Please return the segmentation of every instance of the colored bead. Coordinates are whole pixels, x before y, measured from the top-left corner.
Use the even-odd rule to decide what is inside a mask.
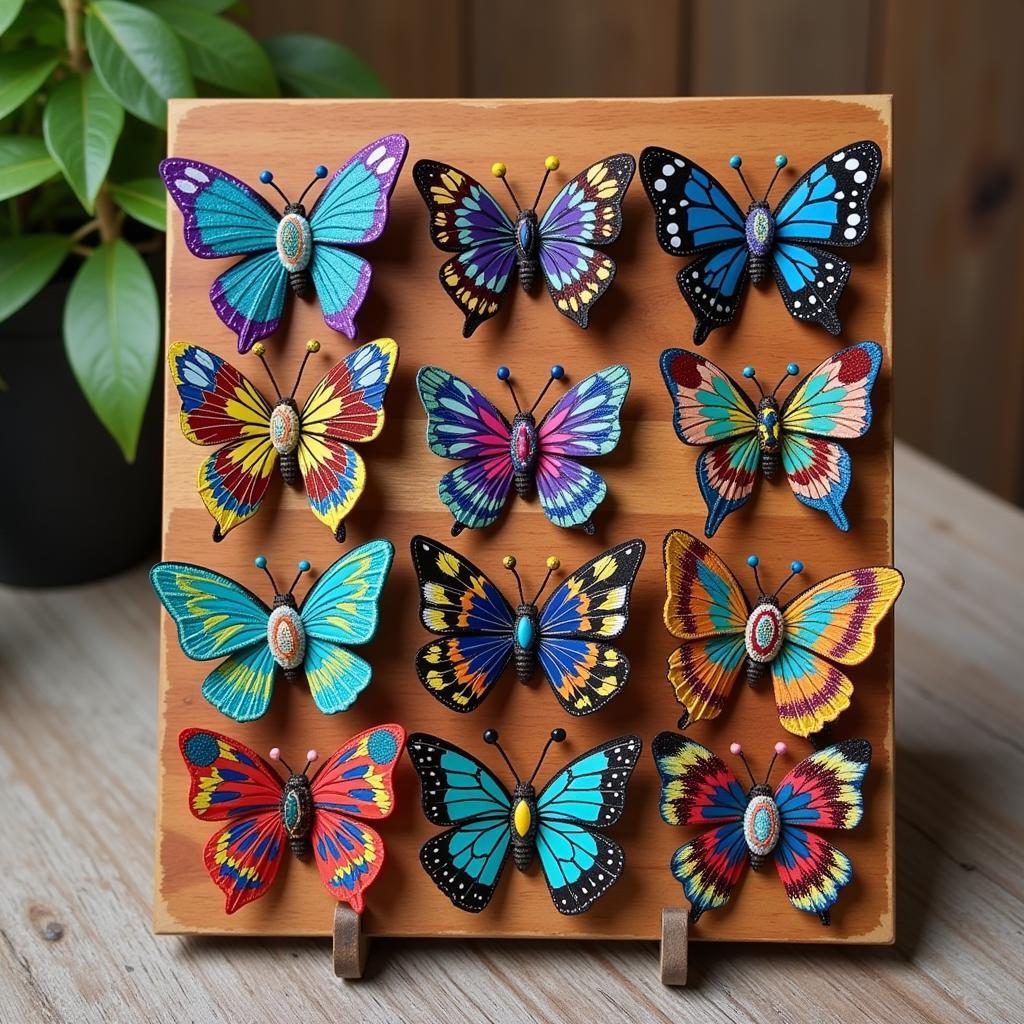
[[[318,758],[318,753],[316,749],[311,749],[307,751],[306,759],[307,757],[307,762],[315,762]]]
[[[262,170],[259,176],[260,181],[264,184],[270,184],[273,180],[273,174],[268,170]]]
[[[558,569],[560,566],[560,561],[556,556],[552,556],[547,559],[546,564],[547,568],[553,571]]]
[[[737,742],[730,743],[730,751],[734,756],[738,756],[742,753],[742,749],[741,745]]]
[[[794,363],[789,363],[787,366],[787,374],[793,376],[797,375],[799,372],[799,368],[798,364]]]
[[[485,743],[492,744],[496,743],[498,739],[498,731],[492,728],[486,730],[483,734],[483,739]]]
[[[732,155],[729,159],[729,164],[731,168],[736,169],[740,168],[742,164],[742,158],[738,155]]]
[[[507,169],[505,164],[501,162],[495,162],[492,166],[491,171],[492,175],[499,178],[503,178],[507,174]]]
[[[556,728],[551,731],[550,736],[552,741],[556,743],[560,743],[564,741],[566,737],[566,731],[562,728]]]
[[[751,554],[747,559],[747,564],[752,568],[759,566],[759,559],[757,555]]]
[[[269,750],[269,755],[272,760],[276,761],[280,760],[281,753],[279,747],[274,747]]]
[[[496,375],[499,380],[504,381],[508,380],[510,376],[510,369],[506,366],[499,366],[496,372]]]
[[[790,566],[792,573],[798,574],[802,572],[804,568],[803,562],[797,561],[793,561]]]
[[[547,170],[552,172],[557,170],[561,164],[559,160],[555,155],[550,155],[545,160],[545,166]]]
[[[311,353],[317,353],[320,349],[320,343],[314,339],[310,339],[306,345],[307,351]]]
[[[300,572],[306,572],[310,570],[311,566],[310,562],[304,559],[299,561],[297,567]]]
[[[517,564],[516,558],[512,555],[507,555],[503,558],[502,563],[506,569],[511,570],[515,568]]]
[[[774,746],[774,750],[776,754],[781,755],[785,754],[788,750],[786,743],[782,741],[778,741]]]
[[[559,380],[563,378],[565,373],[564,368],[560,365],[556,364],[551,367],[550,374],[551,378],[555,380]]]
[[[755,377],[755,368],[749,365],[743,368],[742,373],[744,377],[749,379]]]
[[[262,357],[265,353],[266,349],[264,344],[261,342],[259,342],[254,345],[252,350],[257,357]]]
[[[264,569],[267,565],[267,561],[266,557],[262,555],[258,555],[254,560],[255,566],[259,569]]]
[[[324,165],[318,165],[315,169],[315,174],[317,178],[322,179],[326,177],[328,173],[328,168]]]
[[[788,162],[786,155],[782,154],[778,154],[775,159],[775,163],[776,167],[780,169],[786,166]]]

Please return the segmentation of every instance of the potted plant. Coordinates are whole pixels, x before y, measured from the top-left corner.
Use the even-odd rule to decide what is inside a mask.
[[[159,535],[160,403],[153,386],[160,354],[163,246],[167,200],[155,167],[166,151],[166,100],[197,95],[279,96],[374,96],[384,92],[373,72],[346,48],[316,37],[288,33],[258,42],[227,16],[234,0],[93,0],[0,0],[0,425],[4,440],[5,486],[0,508],[0,582],[33,585],[81,582],[120,570],[152,552]]]

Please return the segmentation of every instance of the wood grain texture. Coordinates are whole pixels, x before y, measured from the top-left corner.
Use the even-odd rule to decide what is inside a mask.
[[[605,1020],[743,1024],[768,1020],[972,1024],[1024,1020],[1024,966],[1018,953],[1024,918],[1024,840],[1018,786],[1024,771],[1024,687],[1019,670],[1020,610],[1024,595],[1024,516],[905,447],[896,447],[896,554],[910,581],[897,609],[897,943],[892,948],[699,944],[690,949],[689,988],[671,991],[659,985],[656,943],[564,942],[374,940],[364,981],[342,988],[332,972],[329,940],[156,937],[150,931],[159,606],[141,569],[90,587],[41,591],[0,589],[0,770],[6,839],[0,876],[0,1020],[59,1024],[134,1024],[139,1021],[268,1021],[288,1017],[309,1022],[352,1020],[374,1024],[421,1021],[443,1024]]]
[[[409,165],[397,184],[389,229],[369,253],[376,276],[359,320],[362,339],[393,335],[402,349],[381,438],[365,448],[369,485],[348,521],[350,545],[380,534],[394,541],[397,559],[382,602],[382,630],[365,651],[376,681],[348,714],[327,719],[316,711],[305,688],[279,684],[267,717],[246,726],[227,721],[201,699],[198,686],[211,668],[185,659],[166,616],[161,649],[159,821],[154,925],[159,932],[330,935],[332,904],[311,864],[286,862],[270,894],[228,918],[201,864],[201,849],[212,828],[190,816],[177,735],[187,725],[220,728],[258,750],[332,750],[356,730],[391,718],[482,753],[481,730],[497,725],[514,763],[533,762],[540,737],[556,724],[566,726],[570,737],[544,771],[614,735],[635,730],[645,741],[676,722],[680,709],[665,679],[665,660],[673,645],[661,621],[664,590],[660,543],[668,528],[702,529],[705,511],[692,474],[695,454],[678,443],[657,361],[663,347],[688,341],[693,321],[675,286],[679,262],[663,254],[655,242],[649,205],[637,181],[625,202],[625,229],[613,249],[620,276],[597,306],[587,333],[556,313],[545,294],[511,293],[507,310],[463,341],[460,314],[436,282],[442,256],[428,240],[425,209],[408,173],[416,158],[449,158],[481,176],[501,156],[520,192],[535,187],[544,154],[556,149],[562,160],[559,182],[600,155],[657,142],[682,148],[707,167],[722,167],[735,146],[735,125],[743,123],[745,164],[756,181],[770,167],[781,131],[790,139],[788,179],[846,140],[876,137],[886,157],[867,253],[854,253],[855,271],[841,308],[848,341],[874,337],[890,352],[888,156],[888,100],[865,97],[841,100],[320,103],[172,103],[170,152],[204,159],[252,182],[268,162],[286,193],[305,181],[312,163],[334,164],[379,134],[400,129],[411,138]],[[634,372],[619,448],[597,466],[610,484],[594,539],[550,526],[537,507],[518,501],[498,528],[464,534],[454,545],[507,587],[500,556],[515,551],[528,587],[540,579],[544,557],[556,552],[568,571],[613,543],[641,535],[649,545],[621,646],[634,665],[624,696],[597,715],[568,721],[540,678],[526,688],[507,678],[476,714],[459,717],[425,694],[413,671],[414,652],[429,638],[419,624],[408,543],[416,531],[447,541],[450,517],[435,495],[445,465],[423,443],[425,419],[413,385],[417,367],[432,362],[455,369],[505,406],[493,369],[506,362],[526,395],[535,393],[557,360],[574,380],[619,359]],[[370,894],[364,925],[369,934],[653,938],[660,935],[662,907],[682,902],[666,866],[673,850],[692,832],[660,824],[654,765],[646,750],[632,782],[628,810],[613,832],[628,856],[625,878],[585,915],[564,918],[554,910],[536,866],[527,876],[509,870],[487,912],[475,916],[455,910],[420,869],[417,849],[435,830],[421,815],[415,774],[404,758],[397,774],[399,808],[386,825],[387,866]],[[866,735],[875,749],[864,823],[840,841],[858,875],[837,906],[831,930],[791,909],[773,872],[750,875],[729,908],[702,918],[694,937],[712,939],[887,942],[892,939],[892,632],[886,624],[876,654],[851,673],[858,691],[853,706],[838,723],[836,737]],[[794,556],[808,564],[808,581],[851,567],[891,562],[891,451],[889,358],[875,391],[878,419],[867,437],[854,444],[854,481],[847,504],[854,530],[842,535],[821,515],[799,505],[784,486],[768,487],[720,529],[713,546],[739,571],[749,550],[758,550],[767,578],[780,578]],[[195,475],[205,454],[180,436],[176,397],[167,382],[164,557],[211,566],[263,594],[252,558],[261,551],[278,567],[306,557],[321,571],[342,551],[311,514],[301,493],[272,490],[266,509],[217,546],[210,539],[212,521],[195,494]],[[736,327],[718,333],[704,350],[734,374],[749,361],[771,379],[793,358],[808,369],[837,347],[829,335],[792,322],[772,288],[752,292]],[[262,388],[265,379],[256,359],[241,357],[205,297],[217,267],[186,252],[176,210],[169,231],[168,339],[196,341],[242,366]],[[770,690],[738,688],[732,711],[693,730],[695,737],[721,750],[738,738],[759,762],[781,734]],[[323,341],[299,396],[351,345],[322,326],[317,305],[297,303],[267,353],[278,379],[291,380],[310,335]],[[793,758],[810,748],[794,739]]]

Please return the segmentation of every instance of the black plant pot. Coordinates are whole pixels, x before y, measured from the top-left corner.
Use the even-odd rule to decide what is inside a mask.
[[[84,583],[124,570],[157,552],[160,534],[162,389],[156,386],[148,404],[135,464],[128,464],[83,397],[69,367],[63,348],[62,315],[71,280],[58,277],[25,307],[0,326],[0,375],[8,386],[0,395],[0,431],[4,479],[0,508],[0,582],[24,586],[51,586]],[[159,265],[157,286],[161,288],[162,269]]]

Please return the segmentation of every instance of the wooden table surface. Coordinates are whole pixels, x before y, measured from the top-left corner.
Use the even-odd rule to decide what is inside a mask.
[[[667,990],[658,981],[657,947],[651,943],[381,941],[374,944],[366,978],[348,985],[333,978],[327,941],[154,937],[150,931],[153,866],[157,606],[142,569],[89,587],[37,592],[0,589],[0,756],[4,826],[0,865],[0,1022],[103,1021],[464,1021],[813,1021],[1024,1021],[1022,768],[1024,720],[1020,658],[1024,597],[1024,516],[905,448],[896,449],[896,559],[909,581],[897,610],[897,753],[896,946],[884,948],[696,944],[691,950],[689,989]]]

